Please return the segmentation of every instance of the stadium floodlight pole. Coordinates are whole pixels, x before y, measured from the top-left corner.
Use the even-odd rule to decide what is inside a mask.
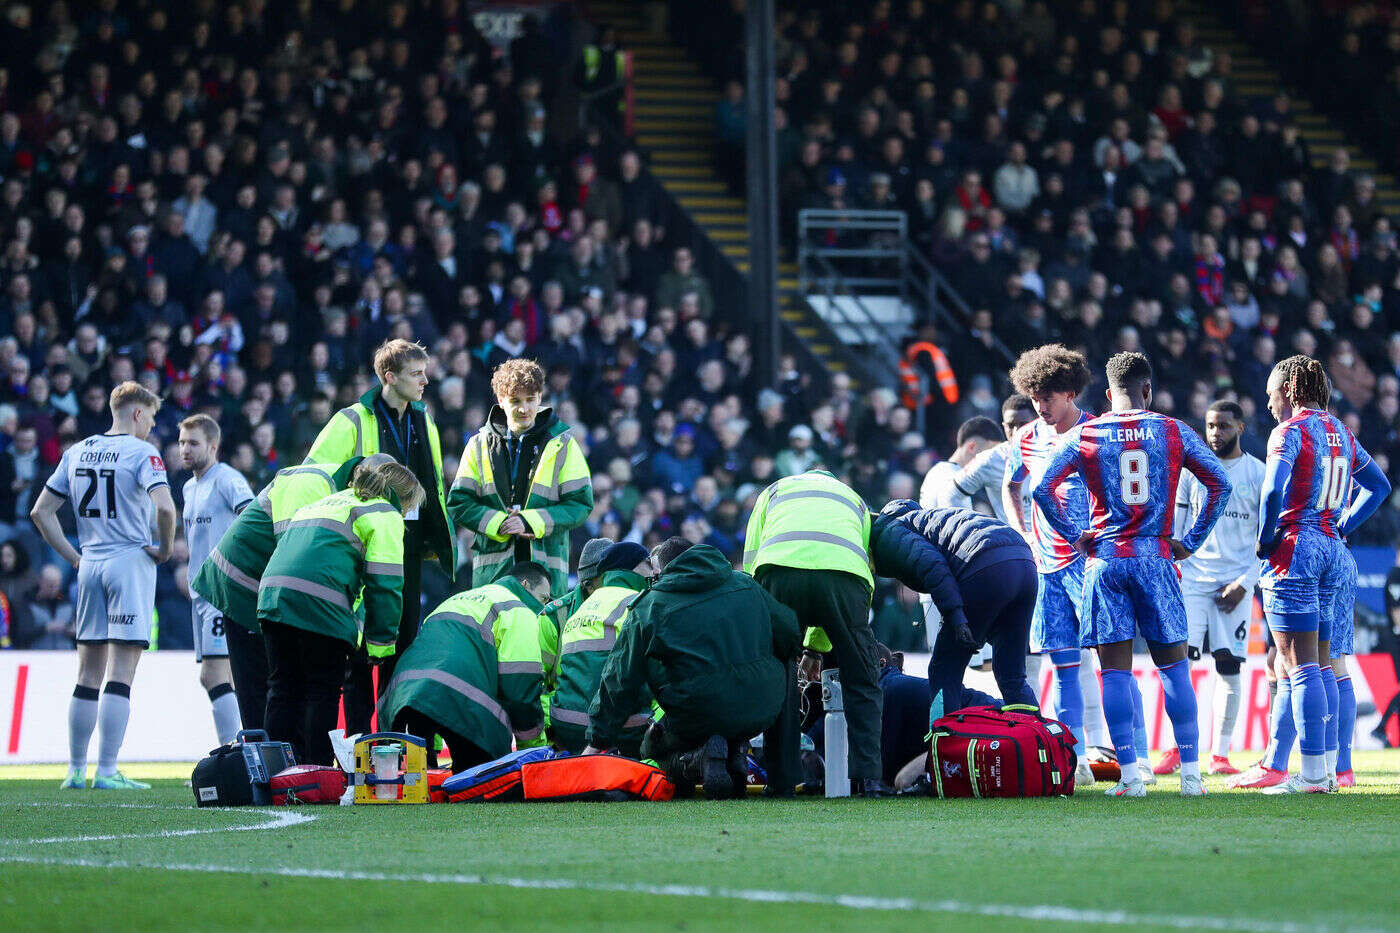
[[[778,255],[777,232],[777,178],[774,111],[775,107],[774,0],[746,0],[746,105],[747,131],[746,148],[747,228],[749,244],[749,317],[757,371],[761,382],[770,384],[777,379],[780,335],[778,312],[777,273]]]

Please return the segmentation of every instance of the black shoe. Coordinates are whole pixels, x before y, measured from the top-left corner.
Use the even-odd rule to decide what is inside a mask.
[[[892,789],[880,779],[863,779],[860,796],[867,798],[875,798],[890,797],[894,795]]]
[[[737,741],[730,744],[728,756],[726,762],[726,770],[731,780],[733,787],[732,795],[736,798],[746,797],[749,778],[748,756],[746,743],[742,741]]]
[[[722,736],[714,735],[709,738],[703,747],[702,776],[702,785],[707,800],[719,800],[731,797],[734,791],[734,784],[726,767],[729,751],[728,744]]]
[[[1382,724],[1371,730],[1371,735],[1381,743],[1384,748],[1390,748],[1394,747],[1390,741],[1386,727]]]

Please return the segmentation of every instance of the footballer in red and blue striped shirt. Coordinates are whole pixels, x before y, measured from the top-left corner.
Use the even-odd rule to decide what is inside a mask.
[[[1152,367],[1141,353],[1118,353],[1107,364],[1111,413],[1080,426],[1051,462],[1033,496],[1057,531],[1088,556],[1080,631],[1082,644],[1099,649],[1105,714],[1123,772],[1121,781],[1107,793],[1115,797],[1145,796],[1133,735],[1132,642],[1141,631],[1161,673],[1166,711],[1173,724],[1181,759],[1183,796],[1204,795],[1199,768],[1197,708],[1186,659],[1187,620],[1175,560],[1184,559],[1206,537],[1224,509],[1231,487],[1219,460],[1193,431],[1178,421],[1146,410],[1152,400]],[[1207,503],[1183,542],[1173,539],[1174,505],[1181,470],[1189,470],[1207,488]],[[1079,526],[1055,503],[1055,488],[1073,473],[1082,477],[1091,503],[1088,527]]]

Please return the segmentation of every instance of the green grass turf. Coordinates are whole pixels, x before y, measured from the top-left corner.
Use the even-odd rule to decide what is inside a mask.
[[[1191,925],[1219,929],[1395,928],[1400,922],[1395,816],[1400,810],[1400,751],[1358,754],[1359,787],[1337,796],[1280,798],[1226,790],[1217,778],[1205,800],[1182,800],[1174,777],[1163,779],[1146,801],[1108,800],[1098,787],[1071,799],[982,801],[826,800],[527,805],[499,804],[410,807],[312,807],[293,810],[196,810],[184,781],[188,765],[130,766],[128,774],[157,781],[149,793],[59,792],[60,767],[0,767],[0,917],[37,929],[168,928],[398,929],[436,923],[471,928],[605,927],[627,929],[911,928],[970,923],[982,930],[1128,925],[1149,929]],[[292,813],[315,818],[298,826],[234,832]],[[78,836],[121,837],[44,843],[33,840]],[[159,833],[213,829],[203,834],[163,836]]]

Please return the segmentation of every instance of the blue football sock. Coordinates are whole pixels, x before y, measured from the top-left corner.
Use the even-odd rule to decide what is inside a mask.
[[[1286,676],[1278,680],[1270,720],[1271,732],[1269,749],[1265,759],[1267,767],[1281,771],[1286,771],[1296,738],[1296,728],[1293,716],[1291,693],[1291,678]]]
[[[1139,761],[1147,761],[1149,757],[1148,735],[1145,720],[1145,713],[1143,697],[1137,680],[1134,676],[1131,680],[1131,696],[1133,707],[1133,730],[1135,750]]]
[[[1080,652],[1076,649],[1064,649],[1051,652],[1050,656],[1054,667],[1054,700],[1058,719],[1071,731],[1078,743],[1078,749],[1085,749],[1083,697],[1079,681]]]
[[[1339,695],[1339,709],[1338,720],[1339,740],[1337,766],[1339,772],[1352,770],[1351,751],[1357,711],[1355,693],[1350,675],[1339,677],[1336,682]]]
[[[1325,751],[1330,752],[1338,752],[1339,693],[1334,670],[1330,667],[1320,669],[1327,702],[1327,717],[1325,721]]]
[[[1199,761],[1199,730],[1197,702],[1191,685],[1190,662],[1184,658],[1178,662],[1158,669],[1162,684],[1165,710],[1172,723],[1181,762],[1186,765]]]
[[[1103,669],[1102,673],[1102,692],[1104,715],[1120,766],[1136,763],[1138,759],[1133,739],[1133,677],[1130,671]]]
[[[1325,775],[1324,757],[1326,749],[1325,721],[1327,713],[1327,697],[1319,665],[1315,662],[1301,665],[1290,674],[1293,682],[1292,697],[1293,712],[1298,731],[1303,775],[1306,779],[1315,781]]]

